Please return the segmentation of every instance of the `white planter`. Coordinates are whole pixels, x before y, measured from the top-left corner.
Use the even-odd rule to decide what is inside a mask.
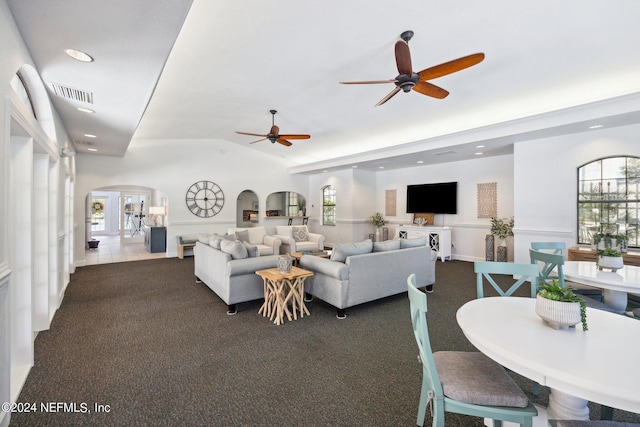
[[[554,301],[537,295],[536,302],[535,311],[548,325],[555,329],[565,329],[570,326],[573,326],[581,322],[580,303],[578,302],[568,302]]]
[[[624,264],[623,261],[623,257],[616,257],[600,256],[597,260],[598,268],[601,270],[605,268],[610,269],[615,273],[618,269],[623,268]]]

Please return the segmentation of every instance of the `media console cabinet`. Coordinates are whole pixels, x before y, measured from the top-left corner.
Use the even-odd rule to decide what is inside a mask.
[[[451,229],[448,227],[422,226],[409,226],[401,225],[396,228],[396,238],[404,239],[413,238],[424,236],[427,240],[427,244],[437,253],[438,259],[439,257],[443,263],[447,258],[451,261]]]

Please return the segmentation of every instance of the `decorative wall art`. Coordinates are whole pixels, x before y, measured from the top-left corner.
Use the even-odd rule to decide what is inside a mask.
[[[481,183],[477,184],[477,218],[492,218],[497,216],[497,182],[491,183]]]
[[[397,192],[396,188],[391,190],[385,190],[385,216],[396,216],[396,208]]]

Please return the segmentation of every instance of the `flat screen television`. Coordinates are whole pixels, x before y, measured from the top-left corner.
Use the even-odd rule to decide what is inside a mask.
[[[457,182],[448,182],[444,183],[437,183],[413,185],[407,185],[406,209],[407,213],[423,213],[446,214],[457,214]]]

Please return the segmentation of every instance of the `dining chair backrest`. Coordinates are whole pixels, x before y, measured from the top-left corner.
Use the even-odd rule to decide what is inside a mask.
[[[477,276],[477,298],[484,298],[484,284],[485,280],[491,285],[500,296],[510,296],[526,282],[530,282],[530,296],[535,299],[538,289],[539,273],[537,267],[531,264],[525,264],[502,262],[474,262],[474,270]],[[511,285],[507,290],[504,290],[496,281],[493,275],[508,275],[517,277],[516,282]]]
[[[551,251],[550,253],[557,255],[562,255],[565,262],[567,258],[567,250],[565,242],[531,242],[531,249],[542,252]]]
[[[412,326],[415,337],[419,350],[419,355],[428,386],[428,390],[433,390],[434,398],[443,397],[443,391],[434,360],[426,321],[427,303],[426,294],[416,287],[415,274],[411,274],[407,279],[408,287],[408,295],[410,303],[410,307]]]
[[[531,262],[539,271],[539,282],[541,285],[548,281],[557,280],[559,285],[563,288],[566,286],[563,272],[564,258],[562,255],[547,253],[531,249],[529,250]]]

